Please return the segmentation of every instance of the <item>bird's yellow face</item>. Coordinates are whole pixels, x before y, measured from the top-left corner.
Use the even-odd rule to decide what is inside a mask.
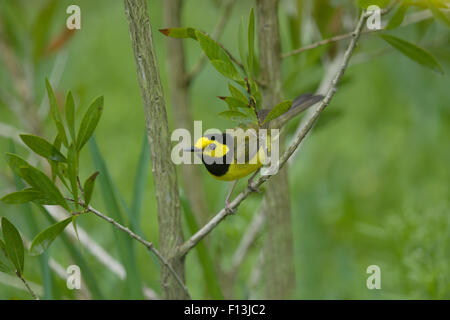
[[[200,149],[203,155],[206,156],[213,158],[221,158],[225,156],[230,150],[228,146],[214,139],[214,135],[210,137],[202,137],[198,139],[194,146],[194,148],[200,152]]]

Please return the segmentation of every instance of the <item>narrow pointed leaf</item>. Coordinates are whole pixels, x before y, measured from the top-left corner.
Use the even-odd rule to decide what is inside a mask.
[[[30,247],[29,254],[35,256],[42,254],[51,244],[56,238],[65,228],[72,220],[72,217],[69,217],[47,228],[42,231],[34,238]]]
[[[247,115],[241,112],[232,110],[229,110],[219,113],[219,116],[223,117],[226,119],[239,122],[246,122],[251,121],[251,118]]]
[[[26,189],[8,194],[1,198],[1,201],[8,204],[21,204],[29,202],[39,198],[40,194],[40,192],[32,188],[28,188]]]
[[[74,99],[71,92],[69,91],[66,97],[65,107],[65,111],[66,121],[69,131],[73,143],[76,143],[75,124],[75,110]]]
[[[445,13],[438,8],[440,7],[444,7],[445,8],[442,4],[442,6],[440,6],[439,2],[435,0],[430,0],[432,1],[427,2],[429,8],[435,18],[440,22],[447,27],[450,27],[450,19],[447,10],[447,13]]]
[[[237,99],[247,103],[248,105],[248,99],[246,95],[244,94],[237,88],[230,83],[228,85],[229,91],[232,96],[233,97]]]
[[[405,16],[408,9],[408,5],[404,4],[401,4],[398,8],[395,13],[390,20],[385,29],[392,29],[396,28],[401,25],[403,21]]]
[[[92,196],[93,190],[95,185],[95,181],[99,173],[99,171],[98,171],[93,174],[85,181],[83,189],[84,189],[84,200],[86,205],[88,205],[90,203]]]
[[[6,252],[6,246],[3,240],[1,238],[0,240],[0,272],[9,273],[13,273],[15,269],[13,264],[12,263],[9,259]]]
[[[6,154],[8,164],[12,171],[20,177],[23,178],[20,168],[26,167],[30,167],[31,165],[26,161],[22,158],[15,154],[9,153]]]
[[[71,144],[68,150],[67,159],[67,165],[68,177],[70,182],[73,199],[75,200],[76,207],[78,208],[78,185],[77,181],[78,169],[78,153],[74,144]]]
[[[254,53],[255,23],[254,12],[253,7],[250,12],[248,26],[248,62],[249,74],[253,76],[254,57]]]
[[[238,81],[243,81],[233,64],[230,58],[225,51],[217,42],[212,39],[207,35],[197,30],[196,35],[198,41],[202,49],[215,68],[222,74],[228,78]]]
[[[25,181],[26,181],[33,187],[41,192],[51,201],[59,205],[60,205],[68,211],[71,211],[66,201],[61,193],[52,181],[41,171],[31,166],[27,167],[21,167],[20,169],[21,175]]]
[[[57,148],[49,142],[42,138],[38,136],[25,134],[21,134],[20,137],[23,142],[32,150],[39,155],[49,160],[60,162],[66,162],[66,159]]]
[[[230,109],[230,110],[234,110],[237,108],[249,108],[248,103],[248,101],[242,100],[232,97],[218,97],[222,100],[225,101]]]
[[[240,58],[244,66],[245,71],[248,76],[248,65],[247,52],[245,42],[244,20],[244,17],[242,17],[239,25],[238,40],[238,46]]]
[[[182,27],[178,28],[173,28],[159,29],[160,32],[165,35],[169,37],[178,38],[191,38],[195,40],[197,39],[196,36],[195,29],[190,27],[186,28],[180,28]]]
[[[64,126],[62,122],[62,120],[58,104],[55,95],[51,86],[47,78],[46,81],[46,85],[48,96],[50,107],[50,113],[55,124],[58,132],[60,136],[62,142],[66,147],[68,146],[68,142],[67,137]]]
[[[100,96],[92,103],[86,112],[81,122],[77,137],[77,150],[80,151],[92,135],[100,119],[103,109],[104,100],[103,96]]]
[[[412,60],[438,73],[443,74],[444,72],[442,67],[437,61],[429,52],[424,49],[402,39],[386,34],[383,34],[379,36],[393,47],[405,55]]]
[[[287,100],[282,102],[277,105],[269,112],[265,118],[263,123],[266,123],[280,116],[289,110],[292,105],[292,101],[291,100]]]
[[[24,248],[22,239],[19,232],[15,227],[6,217],[1,217],[1,224],[4,241],[5,247],[6,252],[9,259],[13,264],[19,274],[23,274],[24,266]]]

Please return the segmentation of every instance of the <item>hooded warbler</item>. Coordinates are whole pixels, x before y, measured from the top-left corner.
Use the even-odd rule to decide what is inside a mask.
[[[214,178],[224,181],[234,181],[225,201],[225,208],[229,212],[229,199],[239,179],[254,173],[254,175],[249,179],[248,186],[252,190],[256,191],[251,184],[252,179],[263,165],[266,154],[266,150],[270,151],[272,142],[274,138],[270,136],[270,131],[269,129],[266,141],[261,141],[258,131],[262,128],[271,129],[280,129],[291,119],[309,107],[323,99],[322,95],[304,94],[294,100],[289,110],[279,117],[269,122],[263,126],[249,127],[255,130],[238,130],[234,129],[225,133],[206,135],[198,139],[192,147],[186,150],[192,152],[199,156],[207,170]],[[264,119],[269,110],[262,110],[261,115]],[[256,143],[252,143],[252,138],[256,138]]]

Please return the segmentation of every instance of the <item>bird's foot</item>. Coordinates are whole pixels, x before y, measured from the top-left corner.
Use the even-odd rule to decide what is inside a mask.
[[[232,214],[236,213],[237,209],[236,208],[232,208],[230,202],[228,201],[225,202],[225,207],[224,207],[227,214]]]
[[[262,192],[259,188],[254,186],[251,180],[250,182],[249,180],[248,185],[248,189],[253,192],[261,194]]]

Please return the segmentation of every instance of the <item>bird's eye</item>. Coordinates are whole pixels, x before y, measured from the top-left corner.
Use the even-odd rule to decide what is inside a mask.
[[[211,136],[211,139],[209,140],[215,141],[216,137],[215,139],[215,136]]]

